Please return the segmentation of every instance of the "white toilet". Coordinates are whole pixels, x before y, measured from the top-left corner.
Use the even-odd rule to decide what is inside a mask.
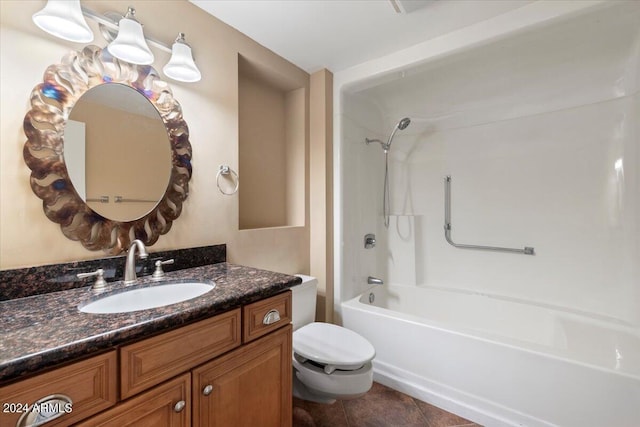
[[[296,275],[302,278],[302,284],[292,287],[293,359],[293,395],[304,400],[332,404],[335,400],[356,398],[363,395],[371,388],[373,379],[372,361],[375,356],[375,349],[366,339],[354,332],[340,326],[327,323],[314,322],[316,305],[317,279],[303,275]]]

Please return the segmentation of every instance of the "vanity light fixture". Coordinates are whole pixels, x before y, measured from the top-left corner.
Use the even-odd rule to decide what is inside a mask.
[[[129,7],[127,12],[123,18],[118,23],[119,30],[116,38],[107,46],[107,50],[116,58],[135,64],[142,65],[148,65],[152,64],[154,60],[154,56],[147,44],[144,36],[142,26],[139,21],[135,18],[135,8]]]
[[[149,65],[153,63],[154,56],[147,43],[173,55],[163,69],[164,74],[171,79],[183,82],[196,82],[201,80],[201,74],[193,59],[191,48],[185,41],[183,32],[179,34],[171,49],[166,44],[151,37],[144,35],[142,26],[135,16],[135,8],[129,7],[124,17],[114,12],[108,12],[104,15],[95,12],[80,5],[80,0],[48,0],[46,6],[39,12],[33,15],[33,20],[38,27],[51,34],[66,40],[87,43],[93,41],[93,34],[83,17],[90,18],[100,24],[101,30],[105,27],[113,31],[110,37],[103,32],[109,43],[107,47],[108,52],[116,58],[136,65]]]
[[[33,22],[40,28],[46,32],[62,39],[74,42],[83,43],[93,42],[94,36],[85,19],[80,4],[80,0],[48,0],[44,8],[32,16]]]
[[[178,36],[172,46],[172,55],[170,61],[162,68],[165,75],[175,80],[186,82],[198,82],[201,78],[201,74],[194,61],[192,54],[191,47],[185,42],[184,33],[179,33]]]

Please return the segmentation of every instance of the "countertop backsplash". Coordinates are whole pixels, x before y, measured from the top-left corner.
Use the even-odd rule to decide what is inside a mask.
[[[123,280],[126,255],[91,260],[38,266],[18,269],[0,270],[0,301],[8,300],[88,286],[93,282],[94,278],[80,279],[76,277],[76,273],[92,272],[101,267],[104,271],[104,279],[109,282]],[[154,252],[148,247],[149,257],[143,260],[137,259],[137,276],[142,277],[152,274],[155,268],[155,261],[174,259],[175,263],[163,265],[163,271],[168,272],[206,265],[226,262],[226,244]]]

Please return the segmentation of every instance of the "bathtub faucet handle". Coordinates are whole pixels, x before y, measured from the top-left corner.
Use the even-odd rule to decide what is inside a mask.
[[[376,239],[374,234],[369,233],[364,236],[364,248],[366,249],[370,249],[375,247],[376,243]]]
[[[368,276],[367,283],[370,285],[382,285],[384,284],[383,280],[372,276]]]

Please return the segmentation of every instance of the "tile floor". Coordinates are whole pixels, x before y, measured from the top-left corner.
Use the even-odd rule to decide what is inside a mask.
[[[365,395],[357,399],[345,401],[338,401],[331,405],[327,405],[304,401],[294,398],[293,405],[293,427],[463,427],[481,427],[470,421],[377,383],[374,383],[372,389]]]

